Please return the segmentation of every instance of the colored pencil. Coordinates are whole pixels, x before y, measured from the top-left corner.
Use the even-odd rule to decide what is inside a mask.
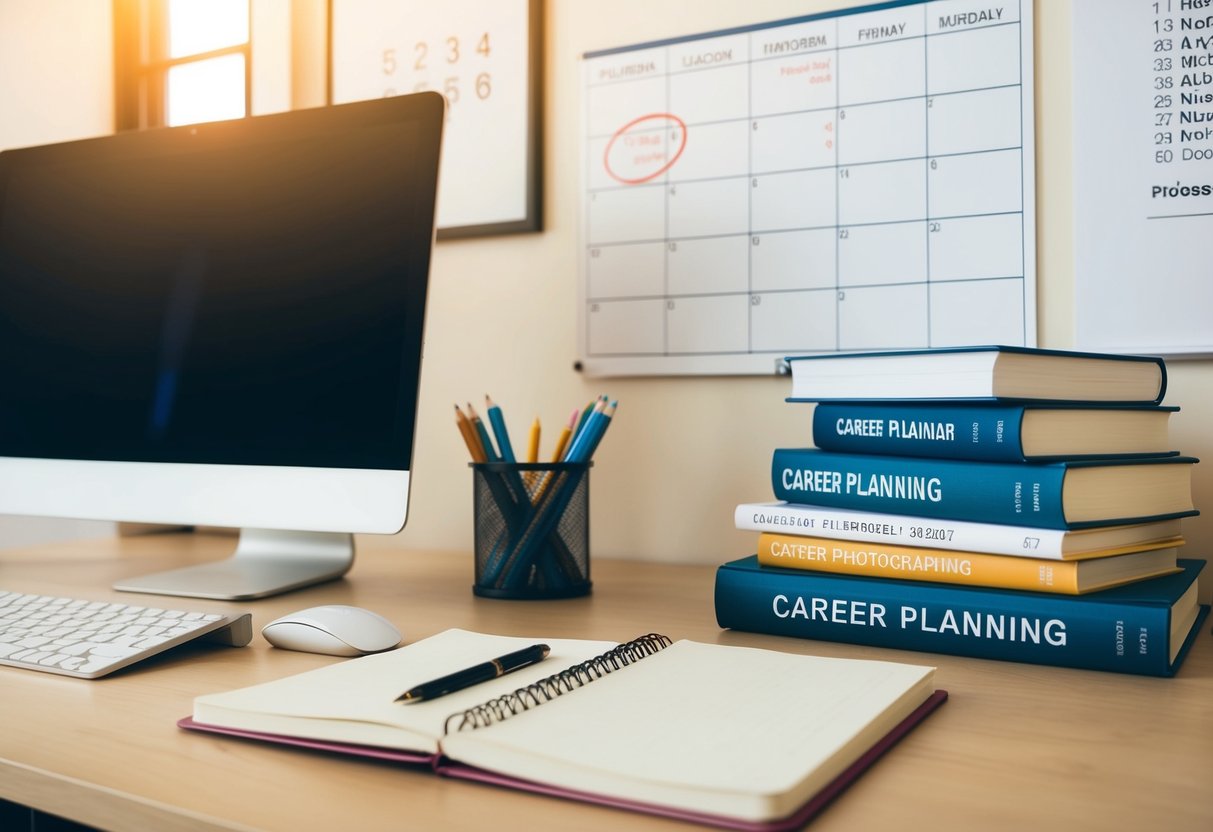
[[[562,430],[557,442],[555,450],[551,460],[554,463],[562,460],[572,434],[573,429],[576,424],[581,411],[576,408],[572,410],[568,424]]]
[[[606,397],[601,397],[596,403],[589,417],[585,419],[579,428],[566,454],[565,461],[574,462],[583,462],[588,460],[587,453],[592,436],[597,429],[598,423],[601,419],[601,415],[606,406]]]
[[[539,449],[541,432],[541,423],[537,416],[532,425],[529,433],[528,450],[528,456],[527,461],[531,463],[538,462]]]
[[[494,403],[490,397],[486,394],[485,398],[487,413],[500,454],[502,461],[509,463],[515,463],[516,459],[502,412],[499,406]]]
[[[462,412],[457,404],[454,404],[458,429],[463,437],[473,461],[479,463],[487,461],[484,451],[470,421]]]
[[[493,445],[492,440],[482,420],[469,402],[467,405],[468,415],[471,423],[474,429],[477,434],[488,461],[493,462],[498,461],[500,457],[497,453]]]

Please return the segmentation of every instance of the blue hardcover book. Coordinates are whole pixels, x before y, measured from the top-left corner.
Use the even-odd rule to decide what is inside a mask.
[[[821,449],[840,452],[946,458],[979,461],[1017,462],[1088,458],[1177,455],[1170,445],[1169,420],[1176,407],[1140,406],[1112,407],[1100,406],[955,403],[914,404],[890,403],[833,402],[817,404],[812,417],[813,443]]]
[[[1104,354],[995,345],[886,352],[836,353],[787,357],[792,379],[791,401],[872,400],[1015,400],[1151,404],[1161,403],[1166,387],[1166,365],[1159,357]]]
[[[1191,498],[1191,468],[1195,458],[1179,456],[1013,464],[838,453],[812,449],[775,449],[772,462],[772,479],[775,498],[789,502],[924,517],[1054,529],[1071,529],[1142,522],[1197,514]]]
[[[967,587],[880,578],[859,577],[760,566],[755,555],[721,565],[716,573],[715,606],[718,624],[723,628],[801,638],[1152,676],[1174,676],[1210,608],[1198,604],[1196,579],[1205,561],[1180,559],[1182,572],[1084,596],[1059,596],[1046,593]]]

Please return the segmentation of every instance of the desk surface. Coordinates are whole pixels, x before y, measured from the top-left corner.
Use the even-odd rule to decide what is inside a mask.
[[[362,539],[351,575],[338,582],[238,607],[252,611],[255,630],[284,612],[324,603],[348,603],[380,611],[400,626],[409,642],[452,627],[506,634],[623,640],[654,630],[676,638],[774,648],[794,652],[934,664],[951,700],[812,823],[815,830],[896,829],[1208,829],[1213,823],[1213,638],[1206,623],[1177,679],[1154,679],[760,636],[718,629],[710,600],[714,569],[599,560],[593,564],[594,594],[582,599],[530,603],[474,598],[470,555],[402,551],[390,540]],[[92,825],[116,829],[548,829],[687,828],[682,824],[464,783],[387,765],[184,732],[175,727],[196,695],[253,684],[338,661],[328,657],[275,650],[257,634],[249,648],[187,647],[110,677],[92,682],[0,666],[0,797]],[[124,600],[154,597],[108,591],[114,579],[226,555],[235,539],[218,535],[156,535],[0,552],[0,586],[21,591]],[[232,607],[219,602],[161,598],[156,603],[195,609]]]

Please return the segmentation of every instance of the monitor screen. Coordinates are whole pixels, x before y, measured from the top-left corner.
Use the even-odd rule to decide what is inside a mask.
[[[0,512],[346,532],[396,530],[404,523],[412,451],[444,103],[431,93],[211,124],[161,129],[0,153],[0,480]],[[96,498],[87,510],[80,495],[56,493],[81,471],[104,478],[121,493]],[[343,502],[373,505],[377,520],[344,515]],[[270,488],[271,472],[288,472],[287,487]]]

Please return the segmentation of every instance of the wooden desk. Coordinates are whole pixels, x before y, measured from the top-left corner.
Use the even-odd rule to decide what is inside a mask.
[[[718,630],[710,601],[714,569],[597,560],[593,566],[594,594],[584,599],[524,603],[474,598],[470,555],[401,551],[388,539],[362,539],[354,570],[342,581],[247,605],[256,630],[279,614],[320,603],[349,603],[380,611],[399,625],[409,641],[452,627],[507,634],[625,640],[653,629],[673,637],[828,655],[876,658],[937,665],[939,686],[950,691],[952,699],[813,822],[814,830],[989,829],[1207,830],[1213,826],[1213,642],[1207,622],[1177,679],[1154,679],[768,637]],[[187,647],[109,678],[92,682],[0,666],[0,798],[100,827],[124,830],[233,829],[561,829],[687,828],[682,824],[458,782],[387,765],[183,732],[174,726],[199,694],[239,687],[320,666],[338,659],[272,649],[257,635],[247,649]],[[170,535],[66,544],[0,553],[0,586],[21,591],[99,598],[155,599],[107,590],[114,579],[226,555],[235,540],[215,535]],[[161,598],[154,603],[201,609],[231,606],[217,602]]]

